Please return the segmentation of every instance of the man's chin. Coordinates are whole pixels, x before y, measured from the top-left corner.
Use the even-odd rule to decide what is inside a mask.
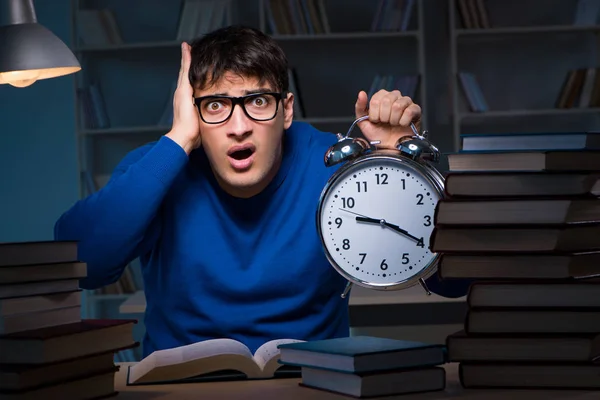
[[[245,198],[254,196],[264,189],[266,185],[255,172],[250,169],[246,171],[227,174],[226,178],[220,180],[221,187],[228,193],[236,197],[241,197]]]

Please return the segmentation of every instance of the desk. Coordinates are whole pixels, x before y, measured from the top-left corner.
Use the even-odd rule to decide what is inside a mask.
[[[352,398],[344,396],[298,386],[300,378],[268,380],[178,384],[166,385],[125,386],[128,363],[119,363],[120,369],[115,378],[115,389],[121,393],[114,400],[140,400],[144,399],[155,400],[174,399],[183,400],[192,399],[196,400],[213,399],[237,399],[244,400],[253,399],[276,400],[347,400]],[[600,398],[600,391],[550,390],[512,390],[466,389],[462,388],[458,380],[456,363],[444,365],[447,373],[447,382],[445,391],[395,396],[382,397],[382,399],[415,400],[450,400],[454,399],[475,400],[504,400],[512,398],[516,400],[596,400]]]

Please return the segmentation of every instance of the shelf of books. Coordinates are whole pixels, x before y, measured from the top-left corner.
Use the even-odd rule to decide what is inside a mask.
[[[490,133],[562,131],[581,131],[598,129],[600,125],[600,77],[598,71],[597,35],[600,30],[598,23],[600,4],[594,0],[553,0],[551,4],[537,0],[516,1],[480,0],[451,0],[449,12],[453,109],[454,150],[458,149],[460,133]],[[539,7],[544,7],[545,13],[539,13]]]

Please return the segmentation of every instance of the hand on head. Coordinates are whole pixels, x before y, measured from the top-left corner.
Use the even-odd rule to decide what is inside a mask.
[[[194,90],[189,79],[189,72],[191,61],[191,46],[183,41],[181,49],[181,64],[178,78],[178,82],[173,101],[173,123],[171,131],[165,135],[180,145],[188,154],[194,149],[200,147],[201,143],[200,126],[200,119],[199,114],[194,102]]]
[[[387,148],[394,148],[395,144],[400,137],[414,134],[410,126],[411,122],[417,124],[421,117],[421,109],[418,105],[414,103],[410,97],[404,96],[397,90],[392,91],[380,90],[372,96],[370,102],[368,102],[368,97],[366,92],[360,90],[355,107],[356,118],[367,115],[370,118],[357,124],[368,141],[381,141],[378,147]]]

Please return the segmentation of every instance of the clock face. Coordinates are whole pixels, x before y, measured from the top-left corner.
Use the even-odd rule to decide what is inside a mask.
[[[435,184],[428,179],[412,164],[389,157],[374,157],[361,160],[332,180],[324,191],[317,216],[322,242],[330,261],[342,275],[354,282],[369,287],[377,286],[383,288],[407,283],[414,284],[418,275],[436,259],[436,254],[429,252],[429,240],[434,226],[433,221],[435,207],[441,196],[441,183]]]

